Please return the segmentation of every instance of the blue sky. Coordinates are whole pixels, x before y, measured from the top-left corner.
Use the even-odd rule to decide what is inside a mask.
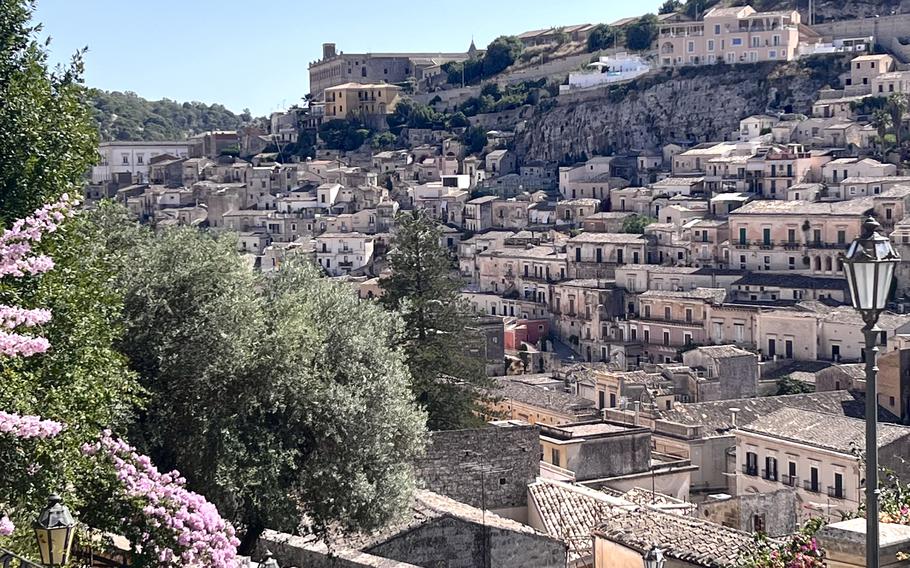
[[[221,103],[236,112],[248,106],[258,116],[295,103],[308,91],[307,64],[320,56],[322,42],[334,42],[344,52],[437,51],[464,51],[473,37],[480,48],[499,35],[520,33],[531,29],[588,22],[597,23],[656,11],[661,0],[622,1],[614,0],[464,0],[449,2],[402,0],[337,2],[322,0],[157,0],[149,3],[132,0],[38,0],[35,19],[43,23],[43,34],[52,36],[51,61],[65,61],[77,49],[88,45],[86,81],[89,86],[110,90],[133,91],[148,99],[166,98]]]

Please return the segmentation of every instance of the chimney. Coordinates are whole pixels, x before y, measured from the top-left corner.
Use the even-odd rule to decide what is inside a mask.
[[[737,425],[736,420],[737,414],[740,410],[739,408],[733,407],[731,409],[730,407],[731,416],[732,428],[736,428]]]

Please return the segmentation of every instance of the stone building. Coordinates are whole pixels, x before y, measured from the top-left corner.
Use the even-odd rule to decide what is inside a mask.
[[[487,427],[471,429],[435,431],[430,433],[426,453],[415,462],[415,474],[423,488],[475,507],[485,506],[489,510],[514,518],[523,517],[519,509],[527,505],[527,487],[539,474],[540,442],[540,428],[521,421],[498,421]]]
[[[402,83],[410,79],[421,80],[427,71],[450,61],[464,61],[472,55],[468,52],[460,53],[372,53],[350,54],[337,51],[335,43],[324,43],[322,58],[309,64],[309,75],[310,93],[315,100],[321,100],[324,90],[330,87],[350,82],[369,83]]]
[[[374,532],[339,535],[331,540],[331,550],[316,536],[297,536],[266,530],[257,542],[261,553],[268,548],[281,566],[304,566],[308,568],[410,568],[444,566],[448,568],[474,568],[478,566],[493,566],[503,568],[524,568],[530,566],[542,568],[564,568],[566,561],[566,547],[562,539],[552,537],[523,524],[428,491],[417,490],[412,500],[409,513],[400,520]]]

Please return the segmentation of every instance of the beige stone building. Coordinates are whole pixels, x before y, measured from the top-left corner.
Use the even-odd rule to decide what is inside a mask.
[[[760,61],[788,61],[796,58],[800,39],[799,25],[801,21],[799,13],[793,9],[773,12],[756,12],[750,5],[732,8],[713,8],[706,13],[702,20],[670,23],[659,26],[657,43],[659,62],[664,66],[704,65],[722,61],[730,64],[739,63],[752,63]]]
[[[801,504],[800,517],[820,516],[832,520],[840,519],[841,515],[855,512],[862,501],[862,473],[857,452],[864,447],[865,422],[855,418],[783,407],[736,430],[736,458],[739,470],[736,479],[737,495],[753,493],[769,493],[785,486],[795,487]],[[910,428],[880,423],[878,433],[879,464],[905,475],[908,468],[903,459],[910,451]]]
[[[325,89],[325,120],[342,119],[352,116],[358,117],[365,120],[371,117],[387,115],[393,113],[398,102],[401,89],[398,86],[384,83],[365,84],[353,83],[346,83]]]
[[[569,278],[607,278],[613,276],[615,267],[630,263],[637,264],[647,261],[647,241],[643,235],[619,233],[583,233],[568,240],[566,250],[568,260]]]
[[[723,260],[729,267],[750,270],[777,271],[798,271],[827,276],[839,276],[841,272],[838,256],[858,235],[866,215],[873,207],[872,199],[865,198],[835,203],[798,201],[761,200],[751,202],[729,214],[730,242],[724,247]]]

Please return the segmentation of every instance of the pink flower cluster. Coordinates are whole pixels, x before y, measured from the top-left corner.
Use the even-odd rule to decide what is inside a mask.
[[[86,455],[100,454],[111,460],[127,498],[144,503],[140,519],[127,519],[127,524],[136,531],[136,543],[153,554],[162,567],[235,568],[236,548],[239,544],[232,526],[221,517],[216,507],[200,495],[185,489],[185,480],[177,471],[161,474],[148,457],[140,454],[131,446],[106,430],[97,443],[84,445],[82,449]]]
[[[33,246],[41,240],[43,235],[57,230],[61,222],[73,214],[74,201],[65,193],[58,202],[46,205],[39,209],[31,216],[17,221],[0,235],[0,277],[7,276],[18,277],[41,274],[53,268],[53,262],[48,256],[34,253]],[[10,331],[20,326],[31,327],[45,323],[51,319],[50,311],[41,309],[31,310],[13,306],[0,305],[0,329],[9,331],[0,331],[0,355],[26,357],[45,352],[50,346],[47,339],[20,334]]]
[[[73,206],[77,203],[65,193],[57,202],[46,205],[35,211],[33,215],[17,221],[0,235],[0,276],[10,276],[19,277],[29,274],[34,275],[43,273],[53,268],[53,261],[45,255],[33,254],[33,245],[41,241],[43,234],[55,232],[62,221],[73,215]]]
[[[44,439],[56,436],[65,427],[62,423],[50,420],[44,420],[37,416],[31,415],[19,415],[0,411],[0,433],[11,434],[16,437],[25,439],[30,438],[37,438]]]
[[[15,527],[11,520],[5,514],[0,517],[0,536],[8,536],[13,533]]]

